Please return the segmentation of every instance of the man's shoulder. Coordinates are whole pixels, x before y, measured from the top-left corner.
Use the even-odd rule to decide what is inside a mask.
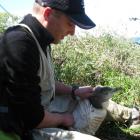
[[[18,25],[14,25],[16,26],[9,27],[5,32],[3,36],[3,38],[5,42],[5,44],[9,47],[13,47],[14,45],[14,48],[18,48],[18,51],[21,47],[21,49],[25,48],[24,49],[35,51],[38,49],[34,49],[38,47],[36,47],[36,43],[35,41],[31,35],[25,28]]]
[[[38,49],[36,45],[36,43],[30,34],[23,29],[23,27],[17,26],[14,26],[10,27],[5,31],[3,36],[2,39],[2,43],[1,45],[3,46],[3,50],[6,55],[8,55],[8,58],[11,57],[14,59],[19,59],[19,60],[23,59],[23,61],[25,57],[31,59],[37,59],[39,57],[39,53]],[[7,52],[9,53],[6,53]]]
[[[14,40],[20,40],[18,39],[23,40],[27,40],[29,36],[29,35],[23,28],[23,27],[18,26],[20,25],[14,25],[16,26],[12,26],[7,29],[4,34],[5,35],[7,39]]]

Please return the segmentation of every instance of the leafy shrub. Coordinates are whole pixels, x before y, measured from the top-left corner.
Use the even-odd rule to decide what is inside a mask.
[[[63,81],[65,83],[69,84],[73,83],[77,83],[80,85],[93,85],[91,86],[100,85],[105,85],[115,87],[121,87],[124,89],[118,94],[114,95],[113,100],[119,102],[128,106],[136,105],[140,105],[140,51],[140,47],[133,44],[130,41],[109,35],[110,34],[105,34],[97,38],[91,35],[87,34],[84,36],[79,37],[73,36],[75,37],[69,37],[59,44],[54,46],[52,50],[54,62],[56,70],[56,76],[57,80]]]
[[[0,11],[0,33],[3,33],[9,26],[13,25],[18,22],[19,18],[19,17],[12,15],[7,14],[9,13],[1,13]]]

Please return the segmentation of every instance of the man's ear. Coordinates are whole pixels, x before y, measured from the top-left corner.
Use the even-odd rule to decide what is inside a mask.
[[[44,9],[44,13],[43,14],[45,19],[49,19],[48,18],[51,14],[53,10],[52,9],[51,7],[47,7]]]

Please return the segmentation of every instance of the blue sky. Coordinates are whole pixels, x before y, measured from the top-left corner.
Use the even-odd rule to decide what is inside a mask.
[[[26,13],[30,12],[31,9],[34,2],[34,0],[0,0],[0,4],[5,8],[6,8],[6,10],[13,14],[22,15],[22,14],[26,14]],[[0,11],[3,11],[1,8]]]
[[[137,34],[140,36],[140,20],[139,20],[136,22],[130,21],[130,18],[133,17],[140,19],[140,12],[139,8],[140,4],[140,0],[85,0],[85,4],[86,12],[89,16],[96,24],[97,25],[96,29],[99,29],[104,28],[108,30],[113,30],[117,32],[119,33],[117,34],[122,34],[128,36],[133,36]],[[33,3],[34,3],[34,0],[0,0],[0,4],[8,11],[12,14],[23,16],[30,12],[31,12]],[[0,6],[0,11],[3,11],[1,7]]]

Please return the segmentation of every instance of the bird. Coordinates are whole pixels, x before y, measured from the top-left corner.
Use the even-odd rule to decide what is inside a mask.
[[[103,103],[108,101],[115,93],[119,93],[117,92],[123,89],[121,87],[117,87],[113,88],[115,87],[103,86],[95,86],[97,87],[93,88],[93,92],[92,92],[93,94],[88,98],[89,102],[93,105],[93,107],[100,109],[104,108],[103,107]]]

